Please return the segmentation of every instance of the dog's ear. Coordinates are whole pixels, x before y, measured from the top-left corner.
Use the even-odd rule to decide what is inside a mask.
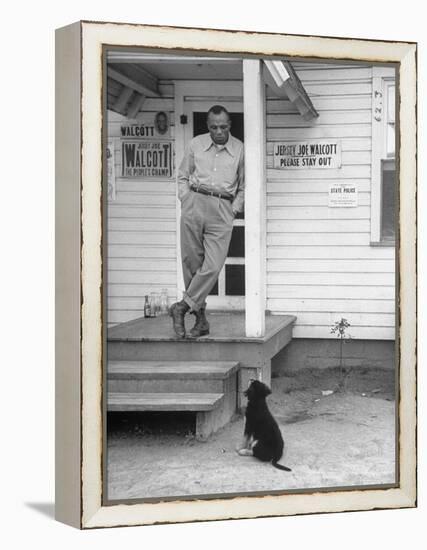
[[[271,395],[272,391],[268,386],[264,384],[264,388],[265,396]]]
[[[265,397],[266,397],[272,393],[271,389],[264,383],[260,381],[256,381],[258,395]]]

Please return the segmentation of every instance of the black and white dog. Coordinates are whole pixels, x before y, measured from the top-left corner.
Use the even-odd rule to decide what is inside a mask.
[[[273,466],[281,470],[287,471],[291,471],[290,468],[277,464],[283,455],[284,443],[279,426],[269,410],[266,402],[266,398],[271,392],[270,388],[265,384],[257,380],[253,380],[244,394],[248,399],[248,403],[245,415],[246,419],[245,423],[243,447],[237,452],[243,456],[254,456],[260,460],[271,462]]]

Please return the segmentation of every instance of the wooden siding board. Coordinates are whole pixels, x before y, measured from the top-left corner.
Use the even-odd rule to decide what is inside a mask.
[[[383,247],[379,248],[363,246],[349,246],[345,245],[339,246],[308,246],[306,247],[294,246],[269,245],[267,249],[267,259],[327,259],[340,260],[357,258],[359,260],[377,260],[382,259],[395,260],[395,252],[393,247]]]
[[[153,271],[149,272],[145,270],[143,271],[126,271],[120,270],[118,271],[110,270],[108,276],[108,280],[110,284],[119,283],[130,283],[144,285],[145,288],[152,286],[156,286],[158,289],[158,285],[167,286],[172,286],[175,282],[175,274],[171,272]]]
[[[285,233],[279,231],[275,232],[269,231],[267,235],[267,241],[268,245],[277,245],[303,247],[306,246],[348,245],[359,246],[369,246],[370,240],[370,236],[369,232],[359,233],[352,232],[346,233],[342,232],[336,233],[314,232],[296,232],[291,230]]]
[[[351,65],[343,64],[338,61],[333,63],[333,64],[328,62],[324,63],[320,62],[308,62],[304,61],[302,62],[296,61],[292,62],[293,67],[297,70],[299,74],[303,74],[303,70],[325,70],[346,69],[347,71],[357,69],[364,69],[370,67],[365,63],[352,63]]]
[[[176,210],[170,205],[159,205],[153,204],[146,207],[142,207],[137,205],[128,205],[110,204],[108,208],[108,219],[111,220],[117,218],[122,219],[126,217],[129,219],[150,220],[156,221],[163,220],[170,220],[173,216]]]
[[[325,65],[322,67],[310,67],[304,64],[298,68],[298,74],[304,86],[311,82],[327,82],[334,81],[332,82],[342,81],[346,82],[350,80],[358,81],[359,80],[369,80],[372,75],[372,69],[369,67],[352,67],[348,66],[342,67],[333,67]]]
[[[392,286],[395,282],[394,273],[368,273],[364,272],[354,273],[345,272],[343,273],[321,272],[311,272],[268,272],[267,281],[267,285],[277,284],[304,285],[319,286],[323,285],[352,286]]]
[[[339,180],[337,181],[349,180],[353,181],[357,179],[363,179],[370,178],[371,172],[371,167],[368,165],[352,165],[350,166],[343,166],[339,169],[328,169],[328,172],[327,176],[329,180]],[[291,173],[291,177],[294,181],[310,179],[317,180],[321,179],[324,175],[325,169],[310,169],[302,170],[289,170]],[[288,174],[283,174],[283,171],[276,169],[267,169],[267,178],[271,181],[280,181],[285,183],[288,176]]]
[[[161,193],[154,191],[151,192],[137,191],[128,192],[121,190],[116,190],[116,198],[113,203],[110,203],[109,208],[117,208],[117,206],[135,207],[139,206],[144,207],[156,207],[154,208],[165,207],[170,208],[171,202],[175,200],[175,194],[167,193]]]
[[[296,193],[312,194],[315,193],[329,193],[329,187],[332,183],[336,183],[336,180],[325,176],[319,180],[312,179],[310,180],[304,177],[297,179],[293,179],[296,171],[294,170],[289,172],[287,176],[283,176],[282,180],[277,179],[267,181],[267,201],[270,200],[270,195],[275,194],[283,194],[287,197],[291,196]],[[370,178],[351,178],[357,184],[359,193],[364,192],[370,192]]]
[[[320,272],[335,273],[394,273],[394,259],[379,260],[373,259],[361,262],[360,259],[310,259],[269,259],[267,265],[268,269],[271,273],[280,272],[306,272],[310,271],[320,273]]]
[[[297,113],[291,113],[281,114],[277,112],[276,113],[267,115],[267,127],[270,128],[301,127],[314,128],[314,124],[317,126],[330,125],[355,124],[370,124],[372,115],[370,109],[363,109],[365,110],[349,111],[341,111],[337,112],[333,111],[323,111],[315,123],[312,121],[306,121]]]
[[[342,299],[363,301],[370,300],[386,300],[394,304],[394,285],[378,287],[374,286],[351,286],[353,285],[339,286],[331,285],[311,286],[299,284],[278,284],[274,285],[270,284],[268,288],[269,300],[280,299],[287,300],[285,299],[305,300],[309,302],[311,300],[344,300]]]
[[[322,300],[318,299],[277,299],[269,298],[268,303],[269,309],[273,309],[283,311],[289,311],[293,308],[297,310],[299,314],[313,311],[318,312],[326,312],[330,313],[334,312],[342,314],[341,312],[362,314],[363,313],[379,313],[394,314],[395,310],[393,302],[386,299],[382,300],[374,299],[336,299],[330,297]]]
[[[336,96],[345,95],[365,95],[371,93],[371,83],[369,79],[364,80],[354,79],[350,79],[341,82],[337,81],[331,81],[327,82],[323,81],[316,82],[314,81],[303,83],[307,92],[315,104],[316,97],[330,95],[332,94]]]
[[[124,245],[109,244],[108,249],[108,259],[119,258],[158,258],[168,260],[176,253],[174,247],[166,245],[159,245],[155,246],[149,245],[130,244]]]
[[[330,209],[326,206],[321,205],[315,206],[307,206],[307,207],[295,205],[291,207],[269,207],[267,210],[268,219],[273,220],[297,220],[306,219],[314,221],[315,220],[331,220],[331,224],[333,224],[333,230],[335,230],[335,220],[340,219],[346,220],[350,219],[355,220],[363,220],[370,219],[370,206],[360,206],[356,208],[352,208],[350,212],[342,208]]]
[[[313,98],[316,108],[320,115],[325,111],[329,111],[330,110],[335,112],[346,111],[356,111],[360,109],[371,109],[371,98],[369,93],[364,95],[324,96]],[[293,104],[288,100],[281,98],[276,98],[270,97],[267,101],[267,110],[270,115],[274,113],[287,113],[291,112],[296,114],[297,111]]]
[[[138,180],[125,179],[118,177],[116,181],[117,192],[138,193],[154,194],[168,194],[171,198],[175,199],[175,189],[176,187],[175,180],[162,181],[162,180],[153,182]]]
[[[118,245],[122,244],[127,245],[164,245],[175,246],[176,239],[176,235],[175,231],[163,232],[154,232],[148,231],[144,232],[140,231],[112,231],[108,233],[108,240],[109,244],[114,244]]]
[[[160,218],[152,220],[142,220],[138,218],[113,218],[108,221],[109,229],[111,231],[133,231],[154,233],[163,232],[175,232],[176,224],[174,220],[170,219],[169,220]]]
[[[127,284],[115,283],[108,285],[108,299],[113,298],[122,299],[130,297],[140,299],[144,297],[150,291],[148,286],[144,288],[139,284]],[[156,283],[155,289],[164,288],[168,291],[169,295],[175,294],[175,286],[161,283]],[[140,304],[141,310],[144,304]]]
[[[137,258],[127,257],[125,258],[110,258],[109,263],[109,269],[112,271],[144,271],[149,272],[168,271],[172,271],[176,268],[174,258],[170,258],[166,259],[162,258],[157,258],[153,261],[147,261],[147,258]],[[150,256],[150,260],[154,260],[154,258]]]
[[[367,219],[359,219],[350,218],[341,220],[321,219],[314,220],[310,219],[288,220],[267,220],[267,232],[286,233],[302,233],[306,232],[311,234],[316,233],[347,233],[351,234],[356,233],[369,233],[370,227],[370,221]],[[346,242],[352,242],[350,236]]]
[[[360,95],[370,95],[371,91],[371,85],[370,81],[351,80],[347,82],[311,82],[303,83],[306,91],[310,97],[315,107],[316,107],[316,101],[317,97],[325,96]],[[277,97],[274,92],[267,88],[267,98],[272,98]]]
[[[270,193],[267,199],[267,207],[273,210],[282,207],[289,209],[295,207],[328,207],[329,192],[323,192],[315,191],[311,193]],[[364,206],[370,207],[370,192],[362,192],[358,191],[358,201],[359,207]]]
[[[360,138],[367,137],[371,137],[371,124],[352,124],[342,125],[338,124],[322,125],[319,123],[315,126],[296,128],[267,128],[267,140],[272,141],[300,141],[312,139],[333,139],[350,138],[357,135]]]

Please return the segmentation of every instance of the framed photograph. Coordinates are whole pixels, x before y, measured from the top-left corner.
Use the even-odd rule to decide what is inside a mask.
[[[408,507],[416,507],[416,107],[416,43],[108,23],[78,22],[56,31],[56,518],[80,529]]]

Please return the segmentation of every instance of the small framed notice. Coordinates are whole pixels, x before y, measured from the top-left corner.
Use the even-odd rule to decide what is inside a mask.
[[[358,207],[358,193],[357,186],[353,184],[334,183],[329,186],[329,200],[328,205],[330,208],[345,207]]]

